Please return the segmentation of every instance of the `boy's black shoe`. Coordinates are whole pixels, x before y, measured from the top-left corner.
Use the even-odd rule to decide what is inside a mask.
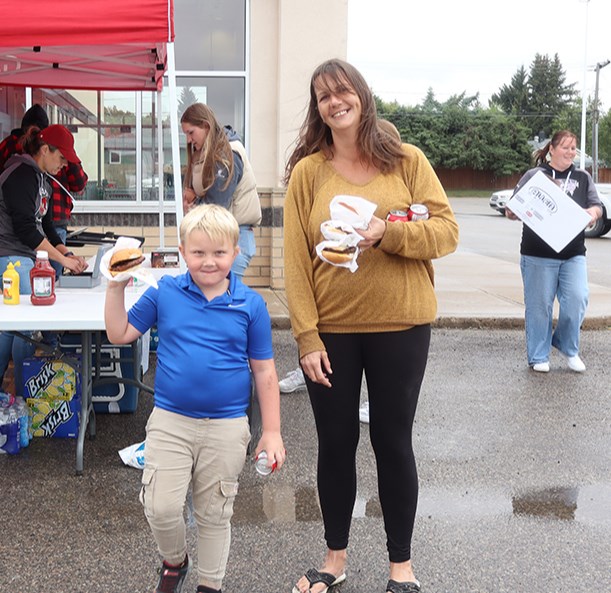
[[[164,561],[159,571],[160,574],[158,583],[154,593],[180,593],[182,590],[184,582],[191,568],[191,561],[188,555],[180,566],[170,566]]]
[[[220,590],[213,589],[209,587],[203,585],[199,585],[197,589],[196,593],[221,593],[223,592],[219,589]]]

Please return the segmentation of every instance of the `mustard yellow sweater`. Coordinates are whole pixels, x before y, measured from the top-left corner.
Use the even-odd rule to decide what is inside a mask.
[[[365,185],[354,185],[338,174],[320,151],[303,159],[293,169],[287,191],[284,212],[284,245],[286,290],[293,333],[298,343],[300,357],[311,352],[325,349],[318,333],[362,333],[403,330],[416,325],[428,324],[434,320],[437,310],[431,259],[447,255],[456,249],[458,241],[458,226],[443,188],[424,154],[415,146],[404,144],[405,159],[401,170],[390,174],[379,174]],[[389,223],[380,244],[363,252],[358,258],[358,268],[355,272],[326,263],[316,256],[315,246],[324,239],[320,230],[321,223],[330,218],[329,204],[334,196],[339,194],[360,196],[378,205],[375,215],[385,220],[390,210],[407,210],[412,203],[422,203],[428,207],[430,219],[426,221]]]

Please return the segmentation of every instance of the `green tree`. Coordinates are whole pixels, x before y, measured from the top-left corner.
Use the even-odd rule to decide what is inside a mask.
[[[442,167],[451,169],[465,167],[481,170],[489,170],[500,176],[524,171],[530,164],[529,130],[514,117],[507,115],[497,108],[484,109],[480,104],[478,96],[454,95],[444,103],[437,102],[430,89],[422,104],[415,107],[407,107],[392,103],[385,103],[376,98],[379,115],[391,121],[398,129],[404,141],[414,144],[423,150],[434,167]]]
[[[109,124],[117,124],[124,125],[128,124],[135,125],[135,113],[119,109],[116,105],[109,106],[104,107],[104,123]]]
[[[520,115],[524,115],[528,110],[529,95],[528,80],[528,76],[524,66],[521,66],[513,76],[510,84],[502,86],[498,93],[492,95],[490,102],[491,106],[497,106],[507,114]]]
[[[577,137],[579,146],[581,135],[582,105],[582,97],[577,97],[573,103],[563,109],[553,120],[553,130],[556,131],[566,129],[574,133]],[[593,100],[589,99],[586,109],[586,129],[585,152],[591,155],[592,147],[592,129],[591,120],[593,108]],[[600,136],[600,128],[599,130],[599,138]]]
[[[182,89],[180,98],[178,104],[178,118],[180,119],[182,115],[187,108],[194,103],[198,102],[197,98],[191,87],[183,87]]]
[[[544,134],[549,137],[554,131],[553,124],[554,118],[565,109],[570,106],[575,97],[574,84],[566,85],[566,76],[557,53],[553,59],[546,55],[537,54],[531,66],[528,82],[529,92],[529,106],[530,128],[534,136]]]
[[[432,87],[429,87],[427,94],[422,104],[422,108],[427,111],[433,112],[441,110],[441,105],[436,99]]]
[[[527,76],[524,66],[519,68],[513,76],[510,84],[502,86],[497,93],[491,97],[490,105],[498,107],[505,113],[517,117],[521,123],[530,129],[531,136],[549,137],[555,129],[554,119],[572,107],[576,95],[573,84],[566,84],[566,76],[557,53],[552,59],[548,55],[536,54]]]
[[[581,135],[581,119],[582,115],[581,110],[582,101],[581,98],[577,98],[574,103],[566,107],[554,117],[552,124],[552,128],[554,132],[560,130],[569,130],[575,134],[579,139]]]
[[[611,110],[604,115],[601,114],[599,121],[599,133],[598,137],[599,159],[604,162],[606,166],[611,166]]]

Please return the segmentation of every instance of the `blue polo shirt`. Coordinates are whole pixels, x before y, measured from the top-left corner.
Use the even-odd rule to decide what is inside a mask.
[[[157,323],[159,340],[155,381],[155,406],[169,411],[196,418],[232,418],[244,416],[249,403],[251,378],[248,359],[267,360],[273,358],[271,323],[264,299],[256,292],[243,284],[231,272],[229,290],[224,294],[209,302],[188,273],[177,276],[163,276],[157,288],[149,288],[128,313],[129,322],[143,334]]]

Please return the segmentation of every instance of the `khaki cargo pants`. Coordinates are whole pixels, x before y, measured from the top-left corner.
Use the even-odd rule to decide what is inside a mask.
[[[192,489],[193,512],[198,534],[198,583],[220,590],[225,573],[231,538],[230,521],[238,488],[238,477],[245,463],[247,445],[251,437],[247,416],[231,419],[196,419],[154,407],[146,427],[145,461],[140,499],[160,553],[169,564],[179,564],[184,560],[187,550],[184,508],[190,484]]]

